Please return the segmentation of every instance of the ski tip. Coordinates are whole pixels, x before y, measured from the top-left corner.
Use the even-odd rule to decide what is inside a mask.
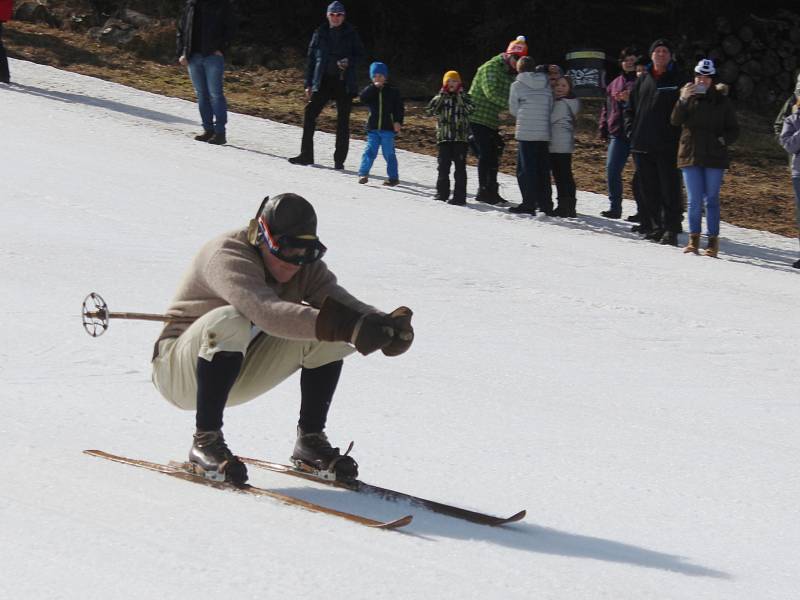
[[[517,522],[523,519],[527,515],[527,511],[528,510],[524,509],[509,517],[502,522],[505,523],[510,523]]]
[[[377,529],[395,529],[406,526],[411,523],[413,519],[413,515],[406,515],[406,516],[391,521],[381,522],[370,526]]]

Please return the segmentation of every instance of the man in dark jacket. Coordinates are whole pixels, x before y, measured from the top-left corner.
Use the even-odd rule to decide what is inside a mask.
[[[184,10],[178,22],[177,43],[178,60],[181,65],[188,66],[190,76],[196,92],[204,132],[194,138],[197,140],[219,145],[226,143],[227,104],[223,91],[224,54],[233,38],[236,28],[236,18],[231,0],[187,0]]]
[[[313,139],[317,118],[324,107],[331,99],[335,99],[337,110],[337,127],[334,159],[335,169],[343,169],[349,146],[349,122],[353,96],[359,94],[356,79],[356,69],[364,54],[363,44],[355,28],[345,21],[345,6],[336,0],[327,7],[327,21],[316,30],[309,45],[307,65],[305,75],[305,93],[307,102],[304,113],[303,133],[300,155],[288,159],[292,164],[309,165],[314,163]]]
[[[646,239],[671,245],[678,245],[678,234],[682,228],[682,201],[680,172],[677,167],[677,149],[681,130],[670,123],[672,110],[687,79],[676,67],[670,45],[665,39],[657,39],[650,47],[651,62],[644,74],[637,79],[624,112],[625,126],[640,178],[643,195],[640,211],[641,225],[633,227],[635,231],[645,234]]]

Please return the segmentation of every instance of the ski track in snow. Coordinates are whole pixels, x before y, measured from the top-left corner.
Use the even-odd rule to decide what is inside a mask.
[[[285,160],[299,149],[300,128],[231,113],[228,147],[213,147],[192,141],[199,128],[195,104],[12,59],[13,86],[0,86],[0,266],[3,273],[0,430],[7,467],[0,493],[0,598],[183,598],[435,598],[782,599],[797,596],[798,500],[800,321],[798,314],[797,240],[723,224],[719,261],[640,241],[624,222],[595,217],[607,204],[601,195],[579,192],[577,220],[519,216],[471,201],[464,209],[433,201],[436,160],[399,150],[401,186],[385,189],[382,157],[376,161],[368,186],[355,183],[363,141],[354,138],[344,173],[332,170],[333,136],[316,134],[318,168],[290,166]],[[369,482],[496,515],[528,509],[525,521],[495,530],[416,509],[251,469],[251,483],[382,520],[413,512],[415,521],[401,532],[376,531],[271,501],[208,489],[81,454],[89,447],[160,462],[186,457],[194,418],[163,401],[149,382],[149,358],[160,324],[113,320],[105,336],[90,339],[80,328],[79,302],[91,291],[101,292],[112,311],[163,312],[191,258],[203,242],[225,230],[245,226],[263,196],[287,191],[305,194],[317,208],[328,263],[348,290],[386,311],[404,303],[413,308],[417,336],[412,350],[400,358],[348,358],[327,432],[341,446],[353,438],[362,476]],[[260,399],[225,412],[226,438],[236,452],[285,462],[293,444],[298,388],[295,377]],[[519,202],[515,179],[501,174],[502,195]]]

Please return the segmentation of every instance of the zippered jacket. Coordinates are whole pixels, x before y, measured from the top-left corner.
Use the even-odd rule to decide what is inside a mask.
[[[403,123],[404,115],[404,105],[398,89],[387,83],[380,88],[371,83],[363,89],[360,95],[361,103],[369,107],[369,115],[366,126],[367,130],[381,130],[394,131],[394,123]]]
[[[781,146],[789,153],[793,178],[800,178],[800,112],[797,112],[785,118],[779,138]]]
[[[711,87],[705,94],[696,94],[685,102],[680,100],[675,104],[671,118],[672,125],[682,127],[677,157],[677,166],[681,168],[691,166],[722,169],[728,168],[730,161],[728,147],[738,138],[739,128],[733,105],[729,98],[718,91],[715,87]]]
[[[569,154],[573,153],[575,148],[575,129],[577,117],[580,110],[580,100],[575,97],[563,97],[554,101],[553,108],[551,115],[551,137],[549,148],[549,153]]]
[[[509,111],[516,119],[516,125],[515,138],[520,141],[551,141],[551,123],[550,119],[554,101],[551,87],[547,75],[543,73],[523,72],[518,75],[515,82],[511,84],[508,105]]]
[[[627,141],[624,124],[623,111],[625,104],[615,99],[617,94],[625,90],[631,90],[634,86],[636,82],[636,78],[635,74],[630,75],[623,73],[610,82],[606,89],[606,100],[601,110],[599,121],[599,129],[601,137],[605,139],[609,137],[617,137]]]
[[[437,135],[437,144],[449,142],[467,142],[469,134],[469,115],[474,111],[474,104],[468,93],[460,89],[457,93],[441,92],[432,98],[427,107],[425,112],[438,118],[436,131]]]
[[[190,56],[192,52],[199,52],[204,56],[209,56],[219,51],[225,54],[236,32],[237,26],[237,18],[231,0],[187,0],[182,14],[178,22],[177,37],[177,57]]]
[[[334,52],[329,23],[325,22],[315,31],[309,44],[304,82],[306,88],[310,88],[314,92],[319,91],[323,77],[330,69],[329,61],[335,62],[346,57],[349,66],[344,70],[343,75],[347,92],[354,97],[358,92],[356,73],[365,53],[362,41],[357,31],[349,22],[345,22],[340,26],[339,39]]]
[[[678,100],[681,87],[689,80],[679,72],[675,64],[671,62],[664,73],[657,80],[652,74],[652,64],[647,66],[648,70],[638,78],[631,92],[629,100],[624,110],[625,130],[630,142],[632,152],[676,154],[681,129],[671,124],[672,110]]]

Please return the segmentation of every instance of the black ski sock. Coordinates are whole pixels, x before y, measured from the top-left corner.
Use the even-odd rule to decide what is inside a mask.
[[[215,354],[210,362],[202,358],[198,358],[196,373],[197,379],[197,401],[196,424],[197,429],[203,431],[212,431],[221,429],[223,422],[223,414],[229,393],[241,369],[244,356],[241,352],[232,352],[220,351]]]
[[[336,389],[343,365],[343,360],[338,360],[314,369],[302,368],[301,373],[301,405],[298,426],[305,433],[314,433],[321,432],[325,428],[328,412]]]

